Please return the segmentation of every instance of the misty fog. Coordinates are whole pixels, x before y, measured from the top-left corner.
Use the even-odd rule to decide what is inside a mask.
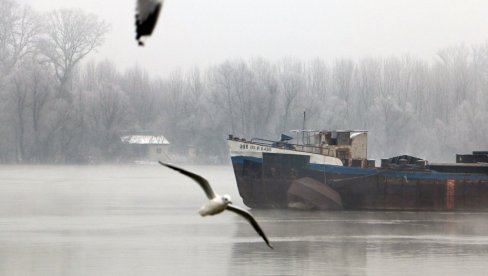
[[[410,56],[374,57],[357,60],[347,58],[304,60],[287,57],[278,62],[258,58],[247,60],[230,60],[213,66],[185,71],[176,71],[164,78],[151,75],[144,68],[137,66],[121,71],[109,60],[86,62],[102,44],[111,27],[102,19],[79,10],[59,10],[41,13],[11,0],[0,0],[0,132],[0,163],[89,163],[126,162],[128,153],[119,137],[128,133],[160,133],[170,140],[169,153],[184,159],[190,147],[195,149],[196,157],[185,162],[206,163],[229,163],[225,138],[230,134],[248,138],[257,137],[275,140],[282,133],[302,127],[304,110],[307,114],[306,129],[361,129],[369,131],[369,158],[382,158],[402,154],[414,155],[432,161],[454,162],[454,154],[488,149],[485,135],[488,131],[488,44],[445,46],[432,61]]]

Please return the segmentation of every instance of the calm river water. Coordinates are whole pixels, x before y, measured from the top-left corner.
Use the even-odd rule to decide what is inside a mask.
[[[254,214],[276,249],[270,250],[247,222],[230,212],[218,216],[201,218],[196,211],[207,200],[199,186],[184,176],[158,165],[130,166],[0,166],[0,275],[216,275],[488,275],[488,213],[394,212],[308,212],[284,210],[252,210]],[[231,194],[235,204],[242,206],[231,167],[191,166],[186,168],[201,174],[211,182],[217,192]]]

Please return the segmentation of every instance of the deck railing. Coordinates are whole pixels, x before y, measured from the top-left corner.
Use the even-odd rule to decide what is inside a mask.
[[[249,142],[258,145],[271,147],[276,148],[286,149],[298,151],[302,152],[319,154],[323,155],[330,156],[330,148],[322,147],[317,146],[312,144],[305,145],[301,144],[292,144],[285,142],[275,141],[257,138],[252,138]]]

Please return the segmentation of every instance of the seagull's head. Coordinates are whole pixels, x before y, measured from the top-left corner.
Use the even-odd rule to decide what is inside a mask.
[[[223,202],[226,204],[232,204],[232,201],[230,195],[226,194],[227,195],[224,195],[221,197]]]

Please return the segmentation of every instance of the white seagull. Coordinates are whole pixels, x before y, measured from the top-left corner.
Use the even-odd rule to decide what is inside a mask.
[[[191,178],[195,181],[201,186],[209,200],[208,202],[199,209],[199,214],[202,216],[213,215],[218,214],[222,212],[227,209],[240,215],[246,219],[254,228],[257,233],[261,236],[269,247],[273,249],[267,238],[265,234],[256,221],[252,215],[252,214],[247,211],[236,206],[232,205],[231,199],[229,195],[225,195],[221,196],[217,194],[215,194],[207,180],[202,177],[198,175],[172,165],[166,164],[159,161],[161,165],[168,167],[181,173]]]
[[[151,35],[155,27],[161,10],[164,2],[164,0],[137,0],[136,15],[135,14],[136,22],[136,39],[140,46],[144,46],[144,41],[145,37]]]

